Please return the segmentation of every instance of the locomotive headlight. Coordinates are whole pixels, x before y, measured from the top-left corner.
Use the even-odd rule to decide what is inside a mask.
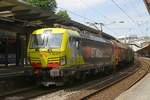
[[[66,64],[66,60],[65,56],[63,57],[62,57],[60,61],[60,65],[65,65]]]

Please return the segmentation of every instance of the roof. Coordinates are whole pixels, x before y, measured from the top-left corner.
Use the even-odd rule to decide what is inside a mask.
[[[98,34],[99,33],[104,37],[110,39],[115,39],[115,38],[103,32],[103,33],[97,30],[87,26],[75,21],[71,20],[63,20],[63,18],[59,16],[58,16],[52,12],[49,12],[41,9],[37,7],[34,7],[25,3],[21,2],[20,2],[17,0],[0,0],[0,27],[1,29],[5,29],[22,33],[22,29],[23,30],[27,28],[34,29],[40,28],[46,25],[52,25],[56,23],[61,24],[68,26],[73,26],[79,28],[80,30],[84,30],[88,31],[92,33]]]
[[[150,44],[145,47],[137,51],[138,53],[148,51],[150,51]]]
[[[144,1],[150,15],[150,0],[144,0]]]

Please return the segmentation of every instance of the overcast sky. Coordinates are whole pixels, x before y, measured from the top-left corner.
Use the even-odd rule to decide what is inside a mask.
[[[92,23],[96,22],[100,23],[104,23],[105,25],[103,28],[104,32],[105,32],[116,37],[120,37],[132,35],[143,36],[150,36],[150,15],[149,15],[144,3],[143,0],[60,0],[56,0],[58,4],[58,10],[67,10],[71,18],[76,21],[86,24],[86,22],[92,22]],[[125,23],[120,23],[120,21],[123,22]],[[114,4],[117,3],[118,6],[116,6],[116,4]],[[116,3],[112,2],[115,1],[115,2]],[[122,8],[122,12],[121,10]]]

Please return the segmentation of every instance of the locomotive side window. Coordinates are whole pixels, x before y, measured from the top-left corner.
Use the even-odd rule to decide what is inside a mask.
[[[70,37],[69,42],[70,40],[70,47],[75,47],[73,48],[79,49],[79,40],[73,37]]]
[[[76,48],[79,49],[79,41],[77,39],[76,44]]]
[[[75,46],[75,42],[73,38],[71,37],[69,38],[70,46],[70,47],[74,47]]]

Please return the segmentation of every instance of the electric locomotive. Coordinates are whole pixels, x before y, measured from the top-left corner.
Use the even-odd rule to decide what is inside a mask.
[[[98,34],[91,34],[87,32],[80,32],[68,29],[62,28],[42,28],[44,29],[40,29],[36,30],[31,34],[28,47],[28,52],[27,50],[29,60],[31,64],[35,71],[34,71],[40,83],[47,86],[53,84],[57,85],[62,84],[69,81],[73,78],[75,78],[79,79],[91,73],[98,73],[104,71],[105,69],[109,69],[116,68],[113,66],[116,66],[119,62],[125,60],[130,61],[133,59],[127,59],[128,56],[123,57],[123,60],[121,57],[121,52],[123,52],[123,50],[128,51],[128,47],[124,46],[119,46],[117,42],[116,41],[112,41],[104,38],[100,35]]]

